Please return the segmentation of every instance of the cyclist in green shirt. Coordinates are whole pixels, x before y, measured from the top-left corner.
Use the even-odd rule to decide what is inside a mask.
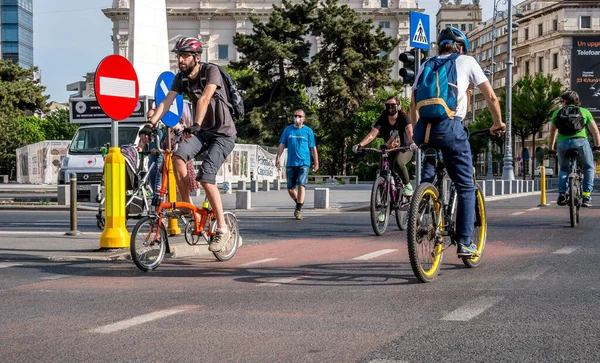
[[[565,154],[568,149],[576,149],[578,152],[578,160],[583,167],[583,207],[591,207],[591,193],[593,189],[594,175],[595,170],[593,153],[600,150],[600,133],[592,115],[587,109],[580,107],[579,97],[577,93],[573,91],[567,91],[561,97],[561,103],[562,107],[554,112],[551,119],[551,125],[548,148],[550,153],[557,153],[559,165],[560,168],[558,189],[559,193],[557,205],[566,205],[566,196],[565,196],[567,180],[569,172],[569,159]],[[594,139],[594,146],[592,149],[587,136],[586,129],[591,132]],[[558,134],[558,139],[556,150],[554,148]]]

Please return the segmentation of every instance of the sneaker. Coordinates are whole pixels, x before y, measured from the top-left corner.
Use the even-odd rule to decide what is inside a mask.
[[[471,243],[470,245],[458,244],[457,252],[457,256],[460,258],[468,258],[479,255],[478,254],[477,247],[475,244]]]
[[[380,212],[378,216],[378,221],[381,223],[385,222],[386,216],[385,210],[384,212]]]
[[[592,207],[591,200],[591,198],[589,197],[583,197],[582,204],[583,207],[590,208]]]
[[[413,188],[411,184],[409,183],[404,186],[403,193],[406,196],[412,196],[413,194]]]
[[[217,252],[222,250],[225,246],[231,237],[231,233],[228,228],[226,233],[222,233],[218,231],[217,232],[213,238],[213,239],[208,248],[210,252]]]
[[[557,205],[562,206],[566,205],[566,197],[565,193],[559,193],[559,195],[557,201]]]
[[[302,216],[301,211],[296,209],[294,212],[294,216],[296,219],[297,220],[302,220]]]

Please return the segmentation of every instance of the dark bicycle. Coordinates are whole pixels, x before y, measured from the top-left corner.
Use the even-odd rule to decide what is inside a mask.
[[[414,274],[422,282],[430,282],[435,278],[440,269],[444,250],[451,246],[455,245],[457,194],[453,181],[449,182],[447,198],[444,186],[447,174],[446,166],[441,156],[441,151],[434,146],[425,144],[420,146],[424,150],[424,156],[435,168],[435,176],[432,183],[422,183],[416,188],[409,207],[407,239],[409,259]],[[466,267],[476,267],[480,264],[486,242],[487,224],[484,196],[477,182],[474,168],[473,171],[473,178],[476,187],[474,229],[472,236],[473,243],[477,246],[477,253],[470,257],[461,258]],[[487,129],[471,132],[471,136],[482,135],[492,136]]]
[[[571,227],[576,227],[579,222],[580,224],[580,207],[581,209],[583,199],[582,190],[583,173],[578,161],[579,151],[576,149],[569,149],[565,151],[565,156],[569,158],[569,170],[567,186],[565,194],[565,203],[569,206]],[[552,154],[556,154],[556,151],[551,151]]]
[[[395,215],[397,225],[400,230],[406,230],[408,222],[408,207],[410,203],[411,197],[403,194],[404,185],[399,175],[390,168],[388,158],[390,153],[395,152],[405,152],[410,151],[410,147],[405,147],[387,148],[385,144],[378,148],[361,148],[360,151],[367,152],[376,152],[381,154],[380,168],[376,175],[376,179],[372,188],[370,206],[370,214],[371,224],[376,235],[381,236],[387,228],[392,210]]]

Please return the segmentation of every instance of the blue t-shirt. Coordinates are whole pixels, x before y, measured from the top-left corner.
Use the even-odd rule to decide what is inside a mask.
[[[291,167],[294,166],[310,166],[310,149],[316,146],[313,130],[304,124],[302,128],[297,128],[293,125],[289,125],[284,131],[280,139],[280,143],[286,145],[288,151],[287,162],[287,166]]]

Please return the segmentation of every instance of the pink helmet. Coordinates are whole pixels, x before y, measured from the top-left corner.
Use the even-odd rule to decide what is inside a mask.
[[[202,53],[202,45],[200,40],[196,38],[192,37],[185,37],[180,39],[176,42],[172,52],[185,52],[198,53]]]

